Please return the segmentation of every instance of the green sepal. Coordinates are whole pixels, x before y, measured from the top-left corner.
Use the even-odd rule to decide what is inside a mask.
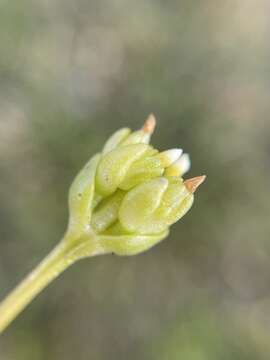
[[[153,218],[153,223],[159,223],[161,227],[164,226],[170,226],[175,223],[186,214],[191,207],[193,203],[194,199],[194,195],[188,191],[186,187],[183,182],[183,179],[178,177],[168,177],[169,185],[164,195],[160,207],[156,211]]]

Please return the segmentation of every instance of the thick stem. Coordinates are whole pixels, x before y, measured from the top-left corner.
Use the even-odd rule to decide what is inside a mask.
[[[0,304],[0,334],[16,317],[39,293],[54,279],[58,276],[76,260],[83,256],[81,256],[76,254],[76,249],[72,241],[66,241],[64,240],[52,250],[52,252],[28,275]],[[97,252],[94,245],[90,250],[87,256],[96,255]]]

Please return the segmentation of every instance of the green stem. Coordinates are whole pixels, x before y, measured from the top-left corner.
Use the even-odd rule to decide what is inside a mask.
[[[71,240],[63,239],[51,252],[16,288],[0,303],[0,333],[4,331],[5,329],[17,316],[44,288],[64,271],[68,267],[78,259],[82,257],[81,250],[83,244]],[[87,247],[87,256],[93,256],[98,254],[98,249],[92,242],[88,241],[86,245]]]

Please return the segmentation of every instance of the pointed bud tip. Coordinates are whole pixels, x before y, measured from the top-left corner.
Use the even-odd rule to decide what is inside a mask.
[[[151,135],[154,131],[156,124],[156,120],[154,115],[152,114],[150,114],[146,120],[142,128],[143,132],[144,132]]]
[[[200,176],[185,180],[184,183],[184,184],[189,192],[194,193],[199,186],[205,181],[206,177],[207,176],[203,175],[201,176]]]

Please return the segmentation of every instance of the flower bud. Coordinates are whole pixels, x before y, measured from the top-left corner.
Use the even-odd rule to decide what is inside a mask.
[[[123,201],[119,211],[119,220],[124,229],[125,229],[129,232],[152,233],[152,231],[143,231],[143,229],[151,227],[150,223],[152,216],[160,205],[163,196],[168,186],[168,180],[161,177],[156,179],[149,181],[139,185],[129,192],[128,192]]]
[[[96,180],[96,184],[97,192],[104,196],[108,196],[116,191],[119,185],[124,179],[131,164],[143,156],[150,148],[147,144],[133,144],[125,146],[118,147],[103,156],[99,164],[97,169]]]
[[[130,232],[142,234],[155,234],[163,231],[182,217],[189,209],[193,202],[193,195],[186,187],[181,178],[174,178],[168,179],[164,177],[162,177],[143,183],[130,191],[129,191],[124,198],[119,211],[119,220],[124,229]]]
[[[155,126],[155,119],[153,115],[150,115],[141,129],[131,133],[129,129],[125,128],[118,131],[108,140],[104,147],[102,155],[102,159],[98,167],[96,180],[97,186],[97,192],[104,197],[108,196],[114,192],[117,188],[128,189],[142,181],[161,175],[164,170],[164,166],[162,166],[162,157],[156,159],[149,157],[158,153],[158,151],[147,145],[154,130]],[[143,162],[138,160],[143,158]]]

